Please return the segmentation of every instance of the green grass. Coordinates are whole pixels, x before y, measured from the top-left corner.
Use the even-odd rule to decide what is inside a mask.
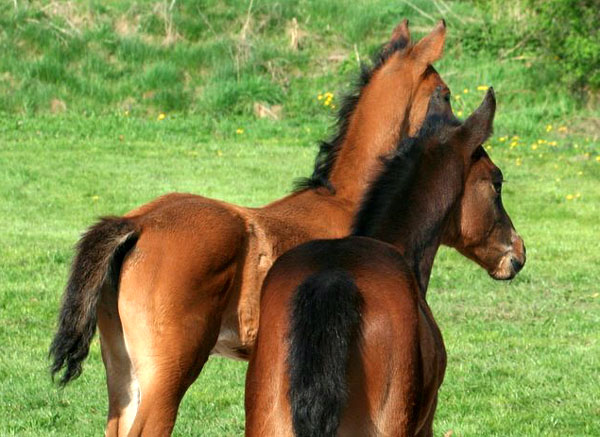
[[[103,368],[96,339],[81,378],[62,391],[50,383],[46,356],[73,250],[79,234],[101,214],[119,214],[169,191],[187,191],[246,205],[258,206],[288,193],[294,178],[310,173],[316,141],[326,136],[332,113],[315,98],[321,92],[343,90],[356,66],[354,45],[362,58],[383,41],[400,17],[409,16],[417,37],[433,24],[406,5],[397,6],[382,2],[354,2],[342,8],[338,2],[254,2],[246,44],[240,43],[239,35],[247,17],[247,2],[177,2],[170,19],[180,37],[173,45],[165,45],[164,4],[140,2],[71,2],[72,12],[55,12],[58,3],[19,1],[17,13],[11,1],[0,6],[0,112],[0,254],[0,435],[97,435],[102,432],[107,406]],[[465,26],[480,26],[471,5],[458,2],[448,16],[449,36],[445,58],[435,66],[454,92],[453,108],[467,115],[481,100],[480,85],[494,85],[499,103],[490,155],[505,173],[504,204],[527,245],[528,265],[512,283],[493,282],[482,270],[450,250],[440,251],[427,295],[445,338],[449,360],[436,418],[436,436],[452,429],[455,436],[600,435],[600,406],[597,383],[600,372],[600,304],[598,226],[600,211],[599,112],[565,92],[555,70],[534,59],[503,58],[491,53],[469,51],[461,39]],[[175,431],[177,435],[225,436],[243,434],[243,388],[245,364],[213,357],[184,400]],[[251,110],[255,101],[284,105],[282,120],[257,119]],[[291,51],[286,28],[294,16],[306,33],[300,51]],[[414,2],[429,15],[440,16],[432,2]],[[130,21],[133,31],[124,36],[116,32],[118,20],[122,34]],[[64,102],[52,111],[52,99]]]

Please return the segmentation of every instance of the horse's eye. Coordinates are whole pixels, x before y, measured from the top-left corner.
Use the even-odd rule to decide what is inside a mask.
[[[502,182],[494,182],[493,185],[495,192],[499,195],[501,194],[502,186]]]
[[[444,99],[446,102],[450,102],[450,94],[446,94],[444,97]]]

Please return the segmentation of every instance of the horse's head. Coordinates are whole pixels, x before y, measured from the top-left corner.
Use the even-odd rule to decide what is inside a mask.
[[[438,86],[429,99],[425,120],[417,136],[405,139],[399,143],[395,154],[386,161],[384,169],[372,184],[355,218],[352,234],[381,239],[396,245],[415,266],[421,276],[421,285],[425,291],[435,252],[440,242],[452,247],[482,266],[496,279],[510,279],[516,275],[525,263],[525,248],[502,204],[501,195],[502,173],[492,162],[482,146],[491,133],[496,104],[493,90],[490,88],[481,106],[462,124],[448,109],[447,95],[443,87]]]
[[[379,66],[374,69],[361,97],[362,108],[367,108],[368,112],[379,117],[383,116],[396,125],[403,126],[402,136],[414,136],[421,126],[426,114],[430,97],[437,88],[441,87],[443,95],[447,100],[447,110],[451,111],[449,101],[450,92],[446,85],[432,65],[437,60],[442,56],[446,33],[445,21],[441,20],[431,32],[415,44],[411,43],[407,20],[403,20],[394,30],[391,37],[382,50],[379,61]]]
[[[395,150],[399,140],[416,134],[422,125],[431,95],[438,89],[442,90],[445,112],[451,115],[450,92],[446,85],[431,64],[442,56],[446,30],[443,20],[426,36],[415,44],[411,43],[407,20],[403,20],[394,30],[390,39],[384,46],[373,68],[362,71],[360,93],[347,100],[341,111],[341,131],[331,143],[325,143],[327,155],[322,159],[323,164],[316,167],[316,173],[331,176],[330,181],[339,195],[358,202],[364,192],[364,188],[380,169],[380,157],[388,155]]]
[[[451,128],[444,134],[446,141],[462,162],[462,193],[451,211],[443,242],[479,264],[495,279],[512,279],[522,268],[525,262],[525,247],[522,239],[515,230],[510,218],[504,208],[501,196],[503,177],[502,172],[491,160],[481,145],[491,136],[496,105],[495,96],[491,87],[480,106],[462,125]],[[443,105],[438,103],[439,111],[444,111]],[[435,108],[435,96],[431,102]]]

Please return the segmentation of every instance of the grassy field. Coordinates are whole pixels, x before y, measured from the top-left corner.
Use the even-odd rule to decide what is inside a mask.
[[[495,282],[481,269],[448,249],[440,251],[427,296],[446,340],[449,360],[436,418],[435,435],[472,436],[600,436],[600,403],[597,378],[600,373],[600,250],[598,246],[600,207],[600,112],[579,96],[568,93],[560,82],[560,67],[531,55],[526,45],[490,52],[472,47],[463,37],[491,20],[467,2],[453,2],[447,11],[444,2],[342,2],[316,1],[90,2],[8,1],[0,5],[0,224],[0,436],[101,435],[107,407],[104,372],[96,339],[81,378],[62,391],[49,381],[47,353],[75,242],[82,231],[100,215],[122,213],[169,191],[192,192],[246,205],[261,205],[288,193],[294,178],[310,173],[317,140],[327,136],[335,105],[357,69],[357,58],[364,59],[387,37],[395,22],[408,15],[414,36],[422,36],[444,12],[449,28],[446,55],[436,66],[453,91],[454,112],[463,117],[477,106],[487,85],[494,85],[499,103],[494,136],[486,148],[505,174],[504,204],[527,245],[528,261],[522,273],[510,283]],[[184,400],[175,431],[176,435],[226,436],[243,434],[243,389],[245,364],[213,357]],[[277,119],[256,117],[255,102],[281,112]],[[317,95],[333,91],[332,104],[325,106]],[[289,44],[293,34],[299,35],[297,50]]]

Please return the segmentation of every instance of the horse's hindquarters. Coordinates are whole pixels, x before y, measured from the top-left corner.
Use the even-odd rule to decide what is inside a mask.
[[[117,298],[103,297],[104,304],[99,307],[99,326],[101,333],[103,355],[109,380],[110,417],[106,432],[119,429],[113,435],[120,435],[131,425],[130,435],[164,435],[171,432],[180,402],[189,385],[196,379],[217,340],[224,310],[232,293],[245,245],[245,228],[243,219],[237,214],[217,204],[210,204],[205,200],[194,202],[187,198],[185,203],[159,208],[160,215],[152,210],[137,218],[142,230],[137,243],[126,256],[121,267]]]

